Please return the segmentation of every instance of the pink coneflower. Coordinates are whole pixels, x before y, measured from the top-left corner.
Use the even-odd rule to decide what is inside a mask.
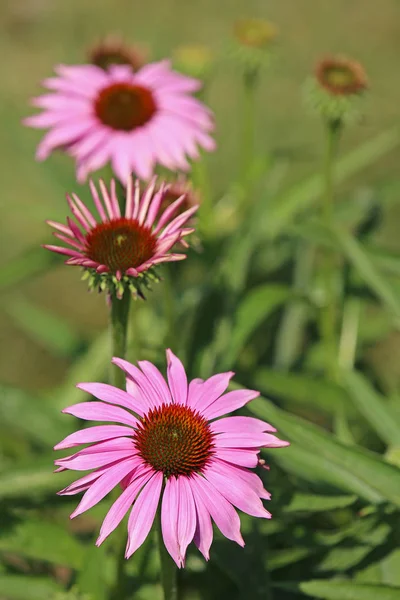
[[[101,286],[101,280],[107,281],[111,285],[123,281],[129,283],[133,278],[140,279],[154,266],[160,263],[181,260],[187,257],[183,253],[170,252],[171,248],[185,236],[193,232],[193,228],[184,226],[199,207],[196,205],[179,214],[179,209],[185,202],[184,194],[166,209],[162,209],[163,200],[169,189],[168,185],[161,184],[160,188],[155,193],[156,177],[152,179],[142,196],[138,179],[133,186],[129,177],[126,192],[125,214],[121,212],[116,194],[115,181],[111,182],[110,191],[100,180],[101,199],[94,184],[90,181],[90,186],[93,200],[100,217],[100,222],[75,194],[67,195],[67,202],[76,221],[68,217],[66,225],[52,221],[47,222],[56,230],[53,234],[67,246],[45,245],[47,249],[68,256],[66,264],[86,267],[92,275],[92,287]]]
[[[119,524],[130,509],[126,558],[130,557],[146,538],[152,526],[159,503],[161,503],[161,525],[165,546],[178,566],[184,566],[186,550],[192,539],[207,560],[213,536],[212,519],[224,536],[243,546],[239,517],[234,507],[256,517],[271,518],[270,513],[264,508],[261,499],[271,498],[258,476],[248,469],[258,465],[258,454],[261,447],[280,447],[289,445],[272,434],[276,431],[271,425],[255,418],[236,416],[218,419],[230,411],[236,410],[260,394],[255,391],[244,389],[225,393],[233,372],[215,375],[207,380],[195,379],[188,384],[184,366],[171,351],[167,350],[167,382],[152,362],[139,361],[139,368],[122,359],[114,358],[112,362],[126,372],[126,392],[109,385],[98,383],[82,383],[77,386],[101,401],[85,402],[66,408],[64,412],[85,420],[110,421],[115,424],[95,426],[71,434],[54,448],[62,449],[91,444],[71,456],[55,461],[60,470],[94,470],[60,492],[63,496],[86,492],[71,518],[81,514],[99,502],[116,486],[121,485],[123,491],[111,507],[103,522],[97,542],[99,546]]]
[[[53,92],[33,99],[33,105],[44,109],[43,113],[25,119],[25,124],[33,127],[50,129],[39,145],[36,156],[38,160],[44,160],[56,148],[62,147],[77,160],[77,180],[84,181],[89,173],[99,169],[110,161],[114,172],[123,183],[132,172],[146,181],[152,174],[157,163],[173,170],[188,170],[190,166],[187,158],[199,159],[199,147],[211,151],[216,146],[209,134],[213,129],[213,119],[210,110],[189,94],[201,88],[201,82],[173,71],[168,60],[149,64],[135,72],[128,65],[111,65],[107,71],[95,65],[59,66],[55,69],[57,76],[44,80],[43,85]]]

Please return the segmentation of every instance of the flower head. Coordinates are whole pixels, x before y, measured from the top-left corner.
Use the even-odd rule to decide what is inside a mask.
[[[273,42],[274,42],[278,34],[278,30],[276,26],[266,19],[248,18],[243,18],[236,21],[234,25],[234,34],[237,40],[242,44],[249,47],[261,49],[265,49]]]
[[[179,567],[184,566],[187,547],[193,541],[207,560],[213,536],[212,519],[225,537],[244,545],[240,530],[240,520],[235,508],[257,517],[270,518],[270,513],[264,508],[261,499],[271,498],[258,476],[249,470],[258,465],[258,454],[261,447],[282,447],[289,444],[273,435],[276,431],[271,425],[255,418],[236,416],[218,419],[228,412],[238,409],[260,394],[254,391],[244,389],[225,393],[233,373],[221,373],[206,380],[196,379],[188,383],[183,363],[168,349],[167,382],[152,362],[140,361],[137,367],[122,359],[114,358],[113,362],[126,373],[126,392],[109,385],[97,383],[82,383],[77,386],[100,401],[84,402],[68,408],[63,411],[84,420],[109,421],[115,424],[95,426],[73,433],[57,445],[56,449],[72,448],[84,444],[90,445],[70,456],[55,461],[60,470],[93,471],[79,479],[59,493],[67,495],[86,492],[71,517],[81,514],[102,500],[114,487],[121,485],[123,491],[111,507],[102,524],[97,544],[101,544],[119,524],[130,509],[126,558],[130,557],[145,540],[152,526],[159,503],[161,507],[162,532],[166,548]]]
[[[240,64],[246,73],[253,73],[262,68],[269,67],[274,56],[274,46],[279,33],[277,27],[272,23],[265,19],[249,18],[244,18],[236,21],[233,28],[233,40],[231,46],[231,56]]]
[[[105,38],[90,48],[88,54],[88,58],[89,62],[105,70],[114,65],[130,65],[134,71],[137,71],[146,64],[148,52],[138,45],[125,44],[119,36],[114,35],[110,35]]]
[[[361,64],[353,60],[339,56],[325,58],[319,61],[315,68],[314,76],[308,78],[304,90],[306,103],[314,110],[324,117],[330,123],[337,125],[358,120],[361,114],[361,103],[368,86],[366,74]]]
[[[100,181],[101,197],[92,181],[90,184],[93,200],[100,218],[96,218],[83,202],[75,194],[67,195],[67,200],[75,221],[71,218],[67,218],[67,225],[52,221],[47,221],[55,230],[54,235],[67,246],[44,245],[47,249],[68,256],[66,264],[84,267],[88,272],[90,288],[106,289],[120,297],[127,285],[134,294],[142,295],[141,286],[147,287],[151,280],[157,279],[153,267],[160,263],[185,259],[185,254],[170,252],[171,248],[195,229],[184,226],[197,209],[197,204],[182,212],[178,212],[186,200],[184,193],[165,209],[162,205],[169,189],[168,185],[163,184],[155,191],[156,181],[155,177],[141,196],[138,179],[134,184],[129,177],[126,192],[125,210],[122,214],[117,198],[115,182],[111,182],[110,190]]]
[[[361,93],[368,87],[366,74],[361,64],[353,60],[342,57],[330,57],[319,61],[315,70],[315,75],[318,82],[329,94],[336,95],[347,96]]]
[[[36,155],[38,160],[44,160],[56,148],[63,148],[76,160],[78,181],[84,181],[89,173],[98,169],[110,162],[117,177],[124,183],[132,172],[144,180],[150,179],[157,163],[169,169],[187,171],[190,167],[188,159],[198,159],[199,147],[211,151],[216,146],[209,134],[214,128],[211,111],[190,94],[201,87],[200,81],[180,74],[171,69],[169,61],[164,61],[148,64],[135,73],[129,65],[112,65],[106,70],[94,65],[59,66],[55,69],[57,76],[44,80],[43,85],[52,92],[35,98],[32,104],[43,109],[43,113],[26,118],[24,123],[32,127],[49,129],[38,147]]]
[[[203,79],[207,78],[210,74],[214,65],[215,59],[213,51],[208,46],[199,44],[191,44],[179,46],[173,51],[173,63],[178,69],[180,71],[190,76],[197,77]]]

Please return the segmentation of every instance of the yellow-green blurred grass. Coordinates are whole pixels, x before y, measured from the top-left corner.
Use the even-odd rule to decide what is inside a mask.
[[[0,140],[1,180],[0,264],[4,264],[28,247],[50,240],[50,232],[43,222],[47,218],[64,218],[67,213],[63,192],[76,189],[72,163],[64,156],[55,156],[45,163],[36,164],[33,157],[41,132],[26,129],[19,123],[22,117],[32,112],[28,104],[29,97],[40,92],[39,81],[50,74],[53,64],[60,62],[72,63],[84,60],[85,47],[103,35],[120,31],[125,37],[149,45],[154,59],[166,56],[178,44],[198,42],[210,45],[217,54],[222,52],[233,21],[240,16],[263,16],[277,23],[281,31],[279,55],[273,72],[265,76],[258,102],[259,121],[258,146],[260,151],[270,150],[291,160],[289,179],[296,179],[318,168],[320,160],[320,130],[318,122],[306,114],[301,103],[301,86],[319,55],[332,52],[346,53],[364,63],[371,82],[371,94],[367,102],[365,121],[345,134],[344,147],[351,148],[382,130],[399,124],[400,87],[396,82],[400,44],[400,3],[396,0],[384,0],[378,5],[372,0],[320,0],[282,0],[268,3],[254,0],[200,0],[196,3],[185,0],[149,0],[144,3],[137,0],[70,0],[66,2],[47,0],[6,0],[0,3],[0,28],[1,81],[0,86],[1,131]],[[107,321],[102,298],[90,297],[76,270],[60,268],[18,288],[19,294],[65,318],[79,331],[87,327],[93,334]],[[3,349],[0,365],[0,380],[11,383],[20,381],[21,362],[24,366],[23,387],[39,387],[58,382],[68,366],[66,360],[52,356],[22,335],[3,310],[0,314],[0,341]],[[240,106],[239,73],[224,63],[208,91],[208,100],[216,112],[218,151],[211,161],[214,189],[218,194],[229,183],[236,169],[238,132],[231,125]],[[398,155],[382,162],[365,175],[367,180],[397,176]],[[11,301],[9,292],[3,300]]]

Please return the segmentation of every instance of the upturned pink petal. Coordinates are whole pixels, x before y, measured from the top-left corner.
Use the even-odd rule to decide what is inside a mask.
[[[173,353],[169,348],[167,351],[167,372],[169,388],[170,388],[174,402],[181,404],[186,404],[188,391],[188,387],[186,373],[182,363]]]

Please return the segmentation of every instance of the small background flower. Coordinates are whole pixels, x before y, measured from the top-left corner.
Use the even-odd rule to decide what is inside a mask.
[[[274,426],[254,418],[237,416],[222,418],[226,413],[240,408],[259,395],[257,391],[242,389],[225,393],[233,374],[229,372],[215,375],[204,381],[197,378],[189,383],[182,362],[167,349],[167,382],[153,363],[141,360],[137,366],[116,357],[112,361],[126,373],[126,392],[109,385],[98,383],[80,383],[77,387],[91,394],[98,400],[76,404],[62,411],[85,420],[110,421],[118,425],[99,425],[73,433],[57,445],[56,449],[72,448],[84,444],[91,444],[68,457],[56,460],[58,470],[93,471],[79,479],[59,493],[69,495],[85,491],[84,497],[70,517],[80,515],[99,502],[116,486],[121,484],[123,491],[111,507],[103,522],[97,544],[101,544],[120,523],[129,510],[127,559],[143,544],[151,528],[160,501],[162,532],[165,546],[179,568],[184,566],[187,547],[193,541],[207,561],[213,537],[211,518],[225,537],[244,545],[240,530],[240,521],[235,507],[255,517],[270,518],[271,514],[263,506],[262,499],[270,499],[270,494],[264,489],[261,479],[249,469],[257,467],[260,447],[279,448],[289,444],[276,437]]]
[[[62,148],[76,160],[78,181],[84,181],[89,173],[97,170],[110,162],[115,175],[124,183],[133,171],[138,177],[146,180],[150,178],[157,164],[172,170],[190,170],[190,160],[198,160],[200,147],[211,152],[216,146],[210,134],[214,128],[213,116],[210,110],[191,94],[201,88],[201,81],[173,72],[167,59],[159,62],[147,64],[135,73],[130,66],[113,64],[106,70],[94,65],[56,66],[56,76],[44,80],[43,85],[51,92],[32,100],[33,105],[44,110],[41,114],[25,118],[24,123],[32,127],[50,129],[37,148],[36,158],[44,161],[55,148]]]

